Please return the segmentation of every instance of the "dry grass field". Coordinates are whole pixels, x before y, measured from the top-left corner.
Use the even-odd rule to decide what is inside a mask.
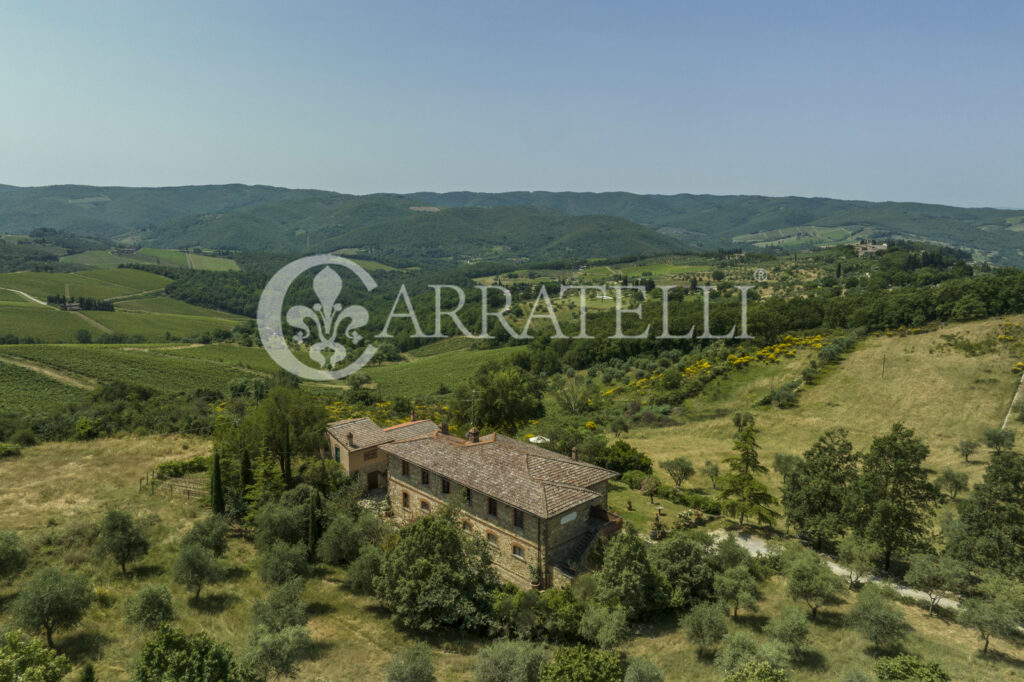
[[[756,417],[763,462],[769,464],[774,453],[802,454],[827,428],[845,427],[856,449],[866,450],[875,436],[885,433],[895,421],[904,421],[931,449],[929,463],[936,471],[948,467],[969,472],[973,483],[981,477],[986,456],[983,450],[965,465],[953,449],[961,439],[980,440],[985,429],[1001,426],[1021,377],[1012,368],[1021,357],[1016,344],[997,342],[993,351],[973,356],[949,346],[947,339],[953,336],[976,342],[998,335],[1003,322],[1023,322],[1024,317],[1018,316],[945,326],[933,332],[904,336],[873,335],[863,340],[839,365],[828,368],[816,384],[799,389],[799,405],[793,408],[753,407],[774,386],[796,378],[812,357],[804,350],[796,358],[764,368],[753,367],[734,373],[685,406],[686,421],[677,426],[631,430],[624,438],[658,462],[680,455],[688,455],[698,468],[707,460],[719,461],[731,453],[732,413],[748,410]],[[1020,424],[1011,419],[1008,429]]]

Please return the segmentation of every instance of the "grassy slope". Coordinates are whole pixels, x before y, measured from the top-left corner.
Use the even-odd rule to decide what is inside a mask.
[[[42,299],[50,295],[63,295],[67,286],[72,297],[109,298],[134,294],[144,291],[161,290],[171,281],[167,278],[142,271],[125,269],[113,269],[66,273],[23,272],[0,274],[0,286],[25,292]]]
[[[172,582],[170,571],[178,541],[194,520],[205,513],[199,503],[160,494],[138,493],[138,481],[160,461],[210,453],[209,443],[194,439],[152,437],[49,444],[27,449],[21,458],[0,461],[0,527],[24,531],[32,549],[30,572],[45,565],[61,565],[88,575],[99,596],[79,629],[57,635],[55,644],[79,666],[85,662],[88,650],[96,646],[101,653],[95,663],[98,680],[126,678],[147,634],[124,624],[122,603],[145,583],[165,584],[171,587],[178,626],[190,631],[205,630],[237,652],[245,645],[252,602],[266,596],[266,589],[252,570],[254,553],[250,543],[234,538],[225,559],[231,574],[225,582],[205,588],[199,608],[190,607],[188,593]],[[303,599],[310,604],[310,628],[316,642],[316,658],[301,665],[296,679],[384,680],[383,668],[395,652],[410,642],[409,636],[396,630],[369,598],[357,597],[339,587],[344,573],[326,568],[310,580]],[[93,563],[89,547],[66,540],[81,523],[97,520],[107,507],[131,508],[142,520],[153,546],[129,579],[123,579],[114,565]],[[472,658],[465,654],[436,652],[439,680],[468,680]],[[24,576],[12,586],[0,585],[0,604],[8,603]],[[469,650],[474,644],[453,637],[448,640],[455,650]],[[8,624],[0,609],[0,629]],[[443,639],[437,638],[428,641],[439,647]]]
[[[232,538],[225,560],[230,570],[227,581],[207,588],[200,603],[191,605],[188,593],[171,581],[170,570],[180,537],[204,511],[200,502],[138,492],[138,481],[160,461],[210,453],[210,443],[195,439],[152,437],[48,444],[27,449],[21,458],[0,461],[0,527],[23,531],[33,552],[29,572],[45,565],[58,565],[87,574],[99,595],[80,627],[57,635],[55,644],[79,666],[94,659],[99,680],[126,677],[145,639],[145,633],[124,624],[123,601],[148,582],[170,586],[179,626],[189,631],[205,630],[237,652],[244,646],[251,603],[267,593],[252,569],[254,555],[251,544]],[[355,597],[342,588],[343,571],[322,568],[307,584],[303,600],[310,604],[310,626],[316,645],[315,658],[300,665],[296,679],[383,680],[383,665],[412,638],[394,628],[370,598]],[[1004,653],[1013,651],[1006,642],[994,641],[998,656],[979,658],[974,634],[939,618],[928,618],[920,608],[901,606],[912,628],[905,649],[937,661],[957,680],[1013,680],[1020,661]],[[88,542],[82,542],[81,524],[96,521],[108,507],[131,508],[142,521],[153,547],[126,580],[112,564],[95,564]],[[873,661],[866,642],[853,632],[836,626],[849,603],[825,609],[812,629],[806,665],[794,669],[793,681],[832,679],[850,663],[868,669]],[[720,680],[709,663],[699,657],[669,615],[656,624],[640,626],[624,649],[630,654],[648,656],[664,669],[667,680]],[[470,681],[473,655],[482,640],[444,635],[429,638],[440,680]],[[766,583],[759,615],[742,614],[729,628],[759,632],[768,618],[788,602],[780,578]],[[0,586],[0,603],[7,603],[27,576],[23,575],[11,586]],[[0,609],[0,629],[8,623]]]
[[[472,375],[482,366],[492,363],[499,363],[514,352],[511,347],[485,350],[459,350],[441,354],[417,358],[413,357],[411,361],[380,366],[366,370],[386,396],[426,397],[437,393],[442,384],[452,389],[459,383]]]
[[[818,384],[801,389],[797,408],[751,407],[774,386],[795,378],[810,358],[803,352],[797,359],[767,367],[755,365],[734,374],[709,390],[709,395],[686,403],[686,409],[692,420],[675,427],[631,430],[624,438],[659,462],[677,455],[688,455],[698,467],[706,460],[719,460],[729,455],[734,428],[730,416],[737,410],[751,411],[757,419],[763,461],[768,464],[775,452],[801,454],[827,429],[837,427],[847,428],[856,449],[868,449],[872,438],[883,433],[898,419],[916,431],[931,448],[929,463],[936,470],[947,467],[969,471],[974,482],[981,477],[985,455],[978,455],[978,462],[967,465],[958,460],[953,447],[963,438],[979,440],[986,428],[1001,426],[1020,377],[1010,370],[1018,358],[1009,347],[1000,347],[996,352],[973,357],[946,347],[941,335],[957,333],[976,340],[994,333],[1004,318],[1019,322],[1024,318],[1018,316],[947,326],[936,332],[903,337],[872,336],[861,343],[839,366],[828,369]],[[880,378],[883,355],[886,363],[885,378]]]

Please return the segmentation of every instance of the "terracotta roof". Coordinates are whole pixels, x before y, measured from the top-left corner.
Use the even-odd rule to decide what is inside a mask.
[[[432,420],[417,420],[403,423],[384,428],[383,431],[388,435],[390,439],[395,441],[406,440],[413,438],[427,437],[432,436],[438,431],[438,427]]]
[[[392,440],[392,436],[388,434],[369,418],[359,418],[332,422],[327,425],[327,432],[334,436],[341,445],[350,451],[376,446]],[[349,447],[348,436],[350,432],[353,436],[353,445]]]
[[[439,435],[382,445],[381,450],[427,469],[480,493],[542,518],[550,518],[582,503],[600,498],[589,486],[616,477],[616,473],[588,463],[580,462],[537,446],[500,435],[483,436],[477,444]]]

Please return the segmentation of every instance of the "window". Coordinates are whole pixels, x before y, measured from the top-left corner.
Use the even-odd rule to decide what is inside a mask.
[[[341,457],[340,448],[338,445],[334,446],[334,455],[336,462],[340,462]]]
[[[488,513],[493,516],[497,516],[497,501],[492,498],[488,498]]]
[[[514,557],[521,560],[525,560],[524,552],[523,548],[517,545],[512,545],[512,553]]]
[[[488,543],[492,545],[497,546],[497,537],[495,534],[491,533],[487,533],[486,538]]]
[[[401,472],[403,476],[409,476],[410,472],[409,467],[409,463],[403,460],[401,463]]]
[[[421,482],[426,485],[428,485],[430,481],[430,476],[429,471],[425,469],[421,469]]]
[[[404,492],[402,494],[402,505],[405,509],[409,507],[409,497],[408,493]]]
[[[420,503],[420,507],[422,511],[427,512],[431,511],[430,510],[430,506],[428,502],[426,501],[421,501]]]
[[[524,524],[524,514],[521,510],[515,509],[514,512],[514,525],[519,528],[523,528]]]
[[[372,460],[376,458],[376,452],[374,451],[370,451],[365,453],[364,453],[363,457],[364,461],[367,461]]]
[[[442,493],[446,494],[450,494],[450,483],[448,479],[442,478],[441,483],[441,487]]]
[[[472,527],[470,523],[466,521],[465,520],[462,524],[462,530],[468,533],[472,532]]]
[[[471,505],[472,503],[472,494],[470,489],[469,488],[465,488],[465,493],[467,505]]]

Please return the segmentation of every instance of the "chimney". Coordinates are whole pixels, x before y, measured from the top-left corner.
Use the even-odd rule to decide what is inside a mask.
[[[571,456],[572,460],[577,460],[577,450],[576,446],[573,446],[571,450]]]
[[[350,448],[354,447],[354,437],[352,432],[348,432],[347,435],[347,441],[348,445]]]
[[[472,443],[479,443],[479,432],[478,427],[474,426],[469,430],[468,435]]]
[[[449,433],[449,428],[448,423],[447,421],[443,421],[440,425],[440,429],[439,430],[441,434],[446,435]]]

